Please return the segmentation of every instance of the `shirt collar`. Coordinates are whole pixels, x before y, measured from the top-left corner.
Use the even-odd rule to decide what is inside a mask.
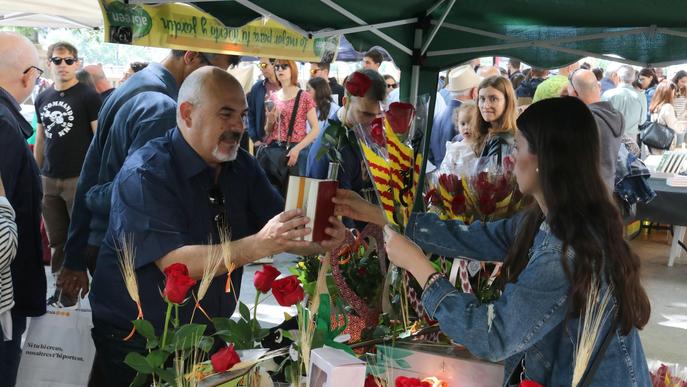
[[[3,99],[8,100],[13,107],[18,111],[22,110],[21,109],[20,104],[16,101],[14,97],[7,92],[4,88],[0,87],[0,98]]]
[[[179,128],[173,128],[171,135],[171,141],[175,157],[175,162],[185,178],[191,178],[209,169],[208,165],[187,142],[183,136]]]
[[[169,96],[175,100],[179,99],[178,98],[178,88],[176,79],[172,75],[164,66],[158,63],[150,63],[145,70],[147,70],[157,77],[165,84],[166,88],[169,92]]]

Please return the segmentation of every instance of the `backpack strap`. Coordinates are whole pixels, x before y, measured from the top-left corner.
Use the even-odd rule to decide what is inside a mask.
[[[292,112],[289,123],[286,142],[287,142],[287,149],[289,149],[291,145],[291,139],[294,127],[295,121],[299,107],[299,102],[303,91],[299,90],[297,94]]]

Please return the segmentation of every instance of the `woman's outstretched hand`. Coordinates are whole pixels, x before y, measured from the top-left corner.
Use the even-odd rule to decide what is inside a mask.
[[[429,277],[436,271],[420,248],[413,242],[404,236],[394,231],[389,225],[384,227],[384,238],[387,255],[391,262],[400,267],[409,271],[423,288]]]
[[[335,206],[335,215],[342,216],[356,220],[376,224],[382,226],[386,225],[386,219],[382,210],[379,206],[370,203],[361,197],[360,195],[353,191],[344,189],[338,189],[337,194],[333,199]]]

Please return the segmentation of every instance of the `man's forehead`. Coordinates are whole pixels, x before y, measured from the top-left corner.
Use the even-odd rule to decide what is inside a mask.
[[[357,98],[359,110],[363,112],[376,115],[381,113],[381,106],[379,101],[375,101],[369,98]]]
[[[64,56],[73,56],[73,54],[68,49],[61,47],[57,48],[56,47],[53,51],[53,55],[54,57],[56,53],[57,54]]]

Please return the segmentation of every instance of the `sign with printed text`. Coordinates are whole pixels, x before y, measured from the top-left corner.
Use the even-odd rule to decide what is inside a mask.
[[[156,5],[138,5],[126,4],[119,0],[99,0],[104,20],[105,41],[111,43],[156,47],[236,55],[278,58],[314,62],[330,62],[335,59],[339,43],[339,37],[317,38],[309,38],[270,19],[257,19],[241,27],[228,27],[209,14],[189,4],[175,3],[168,3]]]

